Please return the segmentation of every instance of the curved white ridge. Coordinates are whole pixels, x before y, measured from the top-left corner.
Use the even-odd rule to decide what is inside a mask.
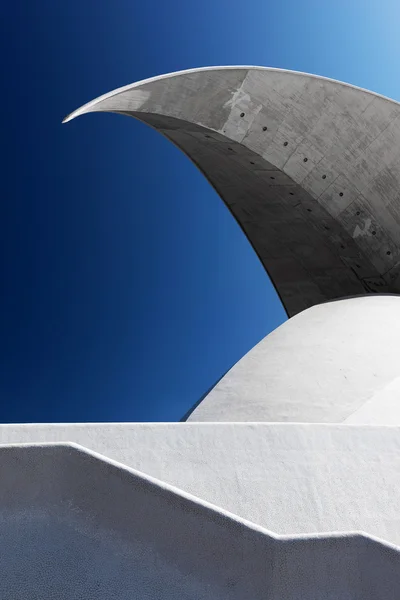
[[[398,383],[400,370],[400,298],[396,296],[381,296],[377,295],[336,301],[315,306],[293,317],[267,336],[241,359],[216,385],[189,417],[189,421],[232,422],[248,421],[379,424],[400,425],[400,396]]]

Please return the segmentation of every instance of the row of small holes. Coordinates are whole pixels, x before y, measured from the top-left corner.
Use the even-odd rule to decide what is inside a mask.
[[[306,157],[304,157],[303,162],[308,162],[308,158]],[[288,144],[288,142],[286,140],[283,145],[286,147]],[[268,127],[264,126],[262,131],[266,131]],[[326,179],[326,174],[322,175],[322,179]],[[243,117],[245,116],[245,113],[241,113],[240,116]],[[343,196],[343,192],[340,192],[339,194],[342,198]],[[252,161],[250,164],[254,164]],[[274,179],[272,176],[271,179]],[[209,137],[211,136],[207,136],[205,137]],[[231,148],[228,149],[231,150]]]
[[[303,160],[305,163],[308,162],[308,158],[306,156]],[[288,144],[288,142],[286,140],[283,145],[286,147]],[[267,131],[267,127],[265,125],[263,128],[263,131]],[[322,175],[322,179],[326,179],[326,174]],[[240,116],[243,117],[245,116],[245,113],[241,113]],[[341,193],[339,194],[342,198],[343,195],[343,192],[339,192]],[[207,135],[204,137],[209,138],[212,136]],[[256,163],[250,162],[250,164],[254,165]],[[232,150],[230,147],[229,150]],[[273,179],[272,177],[271,179]]]
[[[286,147],[289,144],[286,140],[283,145]],[[305,162],[309,161],[307,157],[306,156],[303,160]],[[267,130],[267,126],[263,126],[263,131]],[[322,179],[326,179],[326,174],[322,175]],[[343,192],[339,192],[339,196],[343,197]],[[389,255],[392,253],[388,250],[385,254]],[[241,113],[240,116],[243,118],[245,115],[245,113]],[[357,216],[360,215],[360,211],[357,211],[356,214]],[[376,235],[376,231],[372,231],[372,235]],[[271,175],[270,179],[273,180],[276,178],[272,176]],[[289,194],[292,196],[295,194],[291,191]],[[206,138],[210,138],[212,136],[206,135],[205,136]],[[312,209],[307,209],[308,212],[312,212]],[[255,163],[251,161],[250,164],[254,165]],[[228,150],[233,151],[232,148],[228,148]],[[326,230],[329,230],[329,227],[325,227]],[[344,245],[340,247],[344,249]],[[361,266],[357,265],[355,265],[359,268]]]
[[[286,140],[283,145],[286,147],[288,144],[288,142]],[[306,157],[303,159],[305,163],[306,162],[309,160]],[[326,179],[326,174],[322,175],[322,179]],[[262,131],[266,131],[267,129],[268,128],[264,126]],[[209,138],[212,136],[207,135],[204,137]],[[250,162],[250,164],[254,165],[255,164],[254,162]],[[342,192],[338,195],[343,196],[343,194]],[[228,148],[228,149],[232,151],[232,148]],[[242,113],[241,116],[244,116],[244,113]]]

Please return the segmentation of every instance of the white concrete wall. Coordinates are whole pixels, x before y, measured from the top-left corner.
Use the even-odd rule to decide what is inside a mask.
[[[398,549],[360,535],[289,538],[279,538],[242,520],[159,482],[78,448],[65,446],[6,447],[0,448],[0,531],[2,538],[0,557],[0,597],[15,600],[38,598],[116,600],[175,598],[186,600],[230,599],[275,600],[374,600],[378,597],[387,600],[397,600],[400,586],[400,553]]]
[[[0,598],[22,600],[29,598],[67,600],[106,600],[159,599],[210,600],[215,598],[240,600],[248,594],[253,598],[261,600],[268,584],[268,570],[263,558],[272,550],[275,540],[248,528],[241,523],[211,510],[148,479],[74,448],[66,446],[46,447],[4,447],[0,449],[0,531],[2,542],[0,554]]]
[[[362,426],[263,424],[187,424],[0,425],[0,443],[11,443],[72,441],[137,470],[156,478],[278,534],[285,535],[361,531],[400,546],[400,428]]]

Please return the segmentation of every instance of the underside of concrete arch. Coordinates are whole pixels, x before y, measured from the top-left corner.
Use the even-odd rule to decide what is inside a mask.
[[[339,82],[295,72],[249,67],[222,67],[192,70],[151,79],[118,89],[78,109],[67,120],[88,112],[106,111],[129,115],[146,123],[172,141],[195,163],[219,194],[245,233],[275,286],[289,317],[320,302],[341,297],[368,293],[400,291],[400,158],[395,149],[400,143],[400,105],[390,100]]]

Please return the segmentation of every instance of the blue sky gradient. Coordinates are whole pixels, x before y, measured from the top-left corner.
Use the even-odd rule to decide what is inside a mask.
[[[2,125],[2,153],[0,342],[0,422],[99,421],[177,421],[220,376],[286,316],[254,252],[219,198],[191,163],[167,141],[146,126],[118,115],[93,114],[61,126],[62,118],[83,103],[117,87],[155,75],[198,66],[239,64],[271,66],[310,72],[336,78],[400,100],[400,37],[398,33],[400,5],[393,1],[338,0],[334,2],[284,0],[280,2],[220,0],[154,2],[74,0],[65,3],[43,0],[37,3],[25,0],[2,7],[0,44],[3,63],[1,103]]]

